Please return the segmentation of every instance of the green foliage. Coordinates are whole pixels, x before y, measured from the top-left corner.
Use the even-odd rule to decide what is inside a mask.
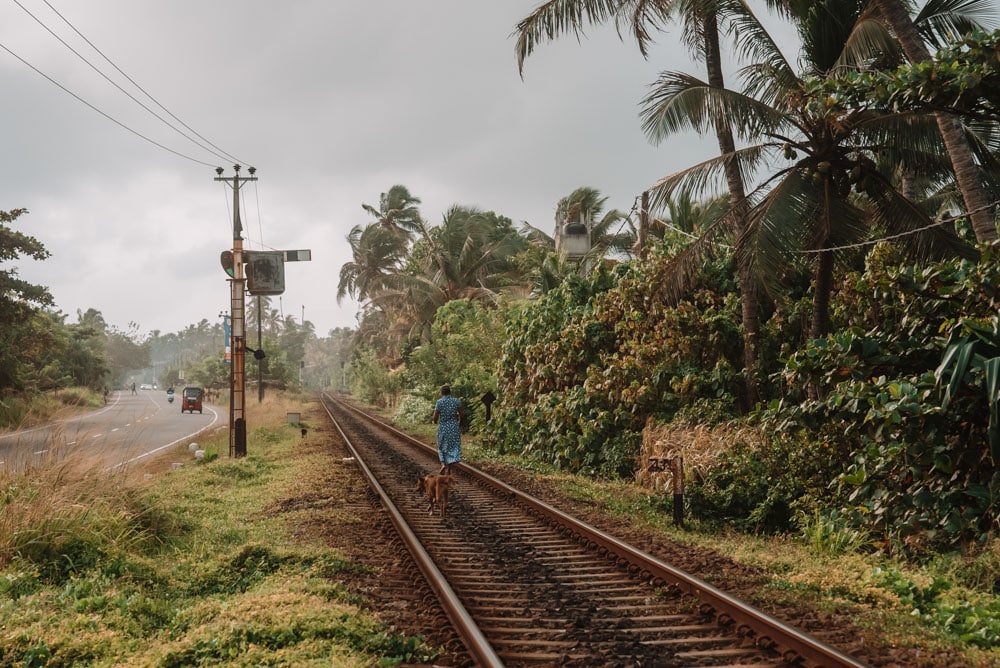
[[[462,399],[468,416],[472,418],[477,429],[482,423],[483,413],[479,399],[487,390],[497,394],[496,365],[501,353],[504,334],[503,326],[505,311],[497,308],[488,308],[477,302],[464,299],[450,301],[438,309],[431,332],[431,340],[415,349],[409,356],[403,382],[420,393],[422,397],[432,402],[438,398],[440,386],[447,384],[451,386],[453,396]]]
[[[853,526],[842,518],[837,511],[823,513],[817,509],[811,515],[801,511],[797,519],[802,539],[815,555],[838,556],[866,550],[870,543],[870,535],[866,529]]]
[[[400,388],[398,377],[390,373],[390,369],[388,363],[369,348],[355,350],[355,356],[352,362],[352,393],[363,401],[384,407],[394,404]]]
[[[699,484],[689,485],[686,491],[686,500],[693,515],[708,522],[724,522],[743,531],[772,533],[788,531],[794,527],[793,521],[804,500],[824,494],[833,470],[838,470],[845,454],[826,442],[809,442],[802,431],[775,430],[767,443],[751,443],[740,440],[728,447]]]
[[[434,403],[430,400],[422,396],[418,396],[411,394],[405,394],[400,402],[393,419],[397,423],[407,426],[426,424],[430,421],[434,408]]]
[[[832,80],[810,82],[809,91],[813,96],[835,99],[845,107],[868,108],[875,105],[896,110],[948,110],[997,120],[1000,113],[1000,63],[996,57],[1000,36],[1000,31],[987,32],[976,31],[938,51],[931,60],[904,64],[891,71],[847,71]]]
[[[905,577],[895,567],[876,571],[879,584],[898,596],[902,604],[911,610],[911,616],[917,617],[930,626],[937,627],[950,634],[959,638],[963,643],[987,649],[1000,647],[1000,603],[993,599],[982,603],[970,600],[952,601],[946,596],[953,585],[948,579],[937,577],[927,586],[921,586]]]
[[[189,593],[194,596],[219,595],[230,595],[246,591],[259,582],[279,571],[284,564],[296,561],[293,557],[279,554],[266,546],[258,545],[244,545],[239,552],[226,563],[221,563],[213,570],[205,574],[190,585]]]
[[[203,357],[195,366],[188,368],[186,385],[206,388],[213,387],[224,387],[228,385],[230,373],[230,367],[220,354]]]
[[[945,389],[941,409],[947,409],[952,399],[958,397],[960,391],[969,386],[978,387],[985,398],[989,413],[987,432],[991,457],[995,461],[1000,461],[1000,319],[994,314],[979,322],[963,318],[954,328],[948,338],[941,362],[935,372],[935,379],[940,384],[945,378],[949,381]]]
[[[738,304],[729,294],[703,289],[675,307],[667,307],[652,286],[664,259],[646,266],[619,265],[612,272],[602,268],[588,278],[573,277],[511,317],[501,360],[499,398],[496,414],[486,438],[502,450],[520,451],[569,470],[615,477],[629,475],[634,468],[641,432],[649,415],[657,413],[669,415],[713,399],[715,413],[735,410],[736,395],[741,379],[737,370],[741,353]]]
[[[1000,487],[989,445],[992,404],[983,365],[955,366],[943,333],[957,332],[950,342],[957,347],[969,343],[958,323],[993,322],[1000,274],[992,249],[986,249],[979,263],[962,260],[941,262],[921,268],[894,265],[876,251],[867,272],[847,278],[834,316],[846,324],[836,334],[812,342],[788,356],[781,383],[792,390],[785,404],[777,404],[763,417],[777,429],[802,428],[815,440],[831,443],[844,458],[842,468],[832,461],[827,473],[835,483],[844,517],[885,539],[896,549],[923,549],[935,545],[956,545],[972,540],[984,540],[996,527]],[[938,380],[950,372],[952,381],[944,394]]]

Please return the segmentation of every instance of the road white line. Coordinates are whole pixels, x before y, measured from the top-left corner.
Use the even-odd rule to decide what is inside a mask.
[[[118,464],[110,468],[112,469],[124,467],[133,462],[137,461],[150,455],[178,444],[203,431],[209,428],[219,420],[219,414],[213,409],[206,407],[209,412],[213,415],[212,421],[208,424],[182,437],[164,445],[132,458]]]

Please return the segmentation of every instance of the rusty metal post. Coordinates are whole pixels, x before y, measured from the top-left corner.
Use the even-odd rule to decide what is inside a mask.
[[[683,457],[678,455],[673,458],[671,464],[673,481],[673,514],[674,524],[680,527],[684,527],[683,510]]]
[[[231,303],[230,326],[231,338],[229,448],[230,457],[242,457],[247,454],[245,408],[245,358],[246,344],[245,321],[245,293],[246,280],[243,267],[244,257],[239,192],[241,183],[256,180],[254,167],[248,169],[250,176],[240,177],[241,165],[233,165],[234,176],[230,178],[222,177],[222,167],[216,169],[217,176],[216,181],[231,182],[233,190],[233,277],[230,281],[231,285]]]

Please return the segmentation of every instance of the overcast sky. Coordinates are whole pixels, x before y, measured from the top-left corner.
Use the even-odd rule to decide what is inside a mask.
[[[354,225],[371,221],[361,203],[378,204],[379,194],[400,183],[422,200],[421,213],[434,225],[453,204],[476,206],[552,232],[555,202],[581,185],[596,188],[609,197],[608,207],[629,211],[640,193],[659,178],[711,155],[715,143],[690,136],[652,147],[641,133],[637,104],[661,70],[700,72],[677,42],[676,33],[664,35],[646,62],[631,39],[621,42],[612,28],[592,30],[580,44],[571,35],[543,45],[527,61],[523,81],[517,71],[512,31],[538,0],[355,0],[235,1],[47,0],[80,33],[183,123],[246,167],[254,165],[259,180],[242,188],[246,248],[312,249],[312,261],[286,265],[286,292],[273,303],[286,314],[312,321],[321,336],[334,327],[356,325],[356,303],[335,301],[340,266],[351,258],[345,236]],[[232,245],[232,191],[213,179],[218,165],[231,177],[234,160],[217,156],[182,137],[116,89],[30,16],[25,9],[152,110],[184,129],[119,74],[42,0],[14,0],[0,5],[0,44],[103,113],[85,105],[1,48],[0,210],[29,209],[13,227],[40,240],[53,255],[48,261],[18,263],[21,278],[47,286],[70,323],[91,306],[118,328],[135,321],[142,332],[173,332],[229,309],[229,292],[218,254]],[[185,157],[156,146],[139,134]]]

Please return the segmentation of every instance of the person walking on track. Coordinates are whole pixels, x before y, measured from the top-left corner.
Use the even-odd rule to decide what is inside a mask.
[[[450,473],[450,465],[461,461],[461,446],[460,423],[462,412],[461,400],[451,396],[450,386],[445,385],[440,388],[441,397],[435,404],[432,420],[437,426],[437,442],[439,458],[441,465],[440,473]]]

